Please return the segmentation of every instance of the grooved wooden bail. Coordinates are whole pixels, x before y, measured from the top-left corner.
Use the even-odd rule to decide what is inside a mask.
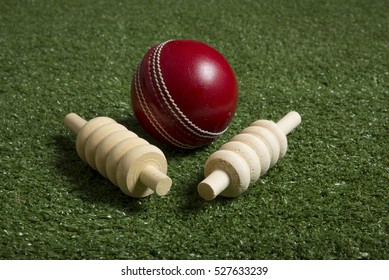
[[[167,162],[163,153],[156,147],[127,129],[127,128],[108,117],[98,117],[87,121],[83,119],[75,113],[69,113],[64,120],[66,126],[77,135],[76,144],[77,152],[81,159],[88,163],[91,167],[97,170],[104,176],[117,186],[126,194],[133,197],[145,197],[155,192],[159,195],[166,195],[170,190],[172,183],[171,179],[166,175],[167,171]]]
[[[285,154],[287,150],[287,140],[286,135],[289,133],[301,123],[301,117],[297,112],[291,111],[276,123],[266,120],[259,120],[254,122],[229,142],[225,144],[216,152],[211,155],[205,163],[204,172],[205,179],[199,183],[198,188],[199,195],[206,200],[211,200],[219,195],[229,197],[235,197],[239,195],[258,180],[260,176],[266,173],[268,169],[277,163]]]

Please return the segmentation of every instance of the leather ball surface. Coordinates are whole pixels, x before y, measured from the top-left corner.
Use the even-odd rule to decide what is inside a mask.
[[[238,87],[236,78],[232,69],[227,60],[215,49],[203,43],[192,40],[170,40],[152,47],[144,56],[133,78],[131,92],[131,100],[134,113],[143,128],[153,137],[163,143],[177,147],[190,149],[209,144],[218,137],[226,130],[234,115],[238,99]]]

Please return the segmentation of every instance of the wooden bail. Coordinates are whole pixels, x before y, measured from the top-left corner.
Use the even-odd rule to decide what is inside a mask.
[[[285,155],[287,148],[287,141],[286,136],[301,123],[301,116],[296,112],[292,111],[287,114],[280,120],[276,123],[265,120],[259,120],[253,123],[236,136],[228,143],[223,145],[220,150],[212,154],[205,164],[204,173],[205,178],[198,186],[199,195],[206,200],[211,200],[219,195],[229,197],[235,197],[246,191],[248,187],[256,182],[260,176],[266,173],[269,168],[273,166]]]
[[[166,175],[167,171],[167,164],[166,159],[160,150],[124,127],[112,119],[107,117],[98,117],[87,121],[74,113],[68,113],[64,120],[65,124],[73,133],[77,134],[76,145],[77,152],[82,160],[86,161],[91,167],[99,171],[99,173],[106,177],[114,184],[119,186],[123,192],[132,197],[144,197],[154,193],[162,196],[168,193],[172,184],[171,179]]]

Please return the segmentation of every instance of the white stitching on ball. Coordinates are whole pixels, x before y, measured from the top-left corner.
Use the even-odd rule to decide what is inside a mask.
[[[175,139],[167,132],[166,132],[162,126],[155,117],[146,102],[143,92],[141,88],[140,75],[140,63],[139,65],[136,73],[135,84],[135,93],[139,101],[142,108],[142,110],[145,114],[149,121],[153,126],[167,141],[176,146],[183,148],[195,148],[195,146],[191,146],[183,143]]]
[[[154,78],[157,84],[158,90],[166,105],[169,109],[173,113],[175,117],[184,127],[197,136],[203,138],[210,138],[212,139],[217,137],[224,133],[228,128],[228,127],[222,131],[216,133],[204,130],[199,127],[190,120],[180,109],[174,101],[165,83],[160,65],[160,57],[163,47],[172,40],[169,40],[157,46],[155,51],[153,54],[152,65]]]

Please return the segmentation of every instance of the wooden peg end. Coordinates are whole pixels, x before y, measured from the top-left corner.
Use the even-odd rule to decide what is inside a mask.
[[[157,194],[161,196],[162,196],[166,195],[169,191],[171,187],[172,183],[172,180],[165,174],[155,167],[151,165],[149,165],[144,168],[140,174],[139,180],[146,186],[151,189]]]
[[[225,171],[221,170],[215,170],[200,183],[199,182],[198,188],[198,192],[200,196],[204,199],[209,201],[213,199],[226,189],[227,189],[230,184],[230,180],[229,176]]]

